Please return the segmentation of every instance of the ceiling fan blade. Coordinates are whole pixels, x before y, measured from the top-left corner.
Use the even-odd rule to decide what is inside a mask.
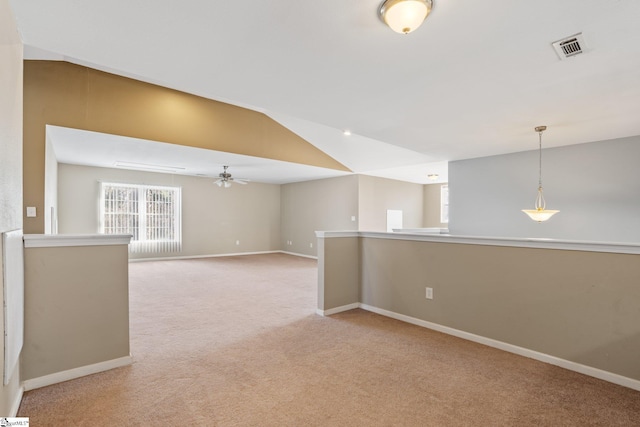
[[[235,179],[234,178],[234,183],[243,184],[241,185],[245,185],[249,182],[247,180]]]

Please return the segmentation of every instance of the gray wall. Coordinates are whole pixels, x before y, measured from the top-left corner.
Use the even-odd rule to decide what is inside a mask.
[[[317,308],[323,311],[360,302],[360,245],[359,238],[318,238],[318,291]]]
[[[25,249],[25,339],[22,357],[22,380],[24,381],[90,365],[130,356],[129,337],[128,258],[126,245],[102,246],[42,247]]]
[[[351,175],[349,176],[282,185],[282,246],[285,251],[313,256],[317,255],[315,231],[365,230],[370,231],[386,231],[386,215],[388,209],[403,210],[403,228],[422,228],[424,198],[423,185],[363,175]]]
[[[131,254],[131,258],[210,255],[230,253],[271,251],[280,250],[280,186],[253,182],[247,185],[235,185],[227,189],[213,185],[214,178],[206,178],[82,166],[59,164],[58,171],[58,231],[62,234],[93,234],[98,231],[99,180],[141,184],[182,186],[183,251],[179,253],[155,254]]]
[[[640,310],[640,255],[534,248],[508,247],[367,237],[335,237],[324,239],[323,252],[319,253],[320,284],[324,294],[319,300],[319,309],[328,310],[355,302],[503,342],[640,381]],[[425,299],[426,286],[433,288],[433,300]],[[358,285],[358,294],[353,288]]]
[[[387,231],[387,210],[403,210],[403,228],[423,228],[423,214],[424,200],[423,185],[364,175],[359,175],[359,230],[366,231]]]
[[[356,230],[364,224],[368,231],[386,231],[386,209],[402,209],[404,214],[404,228],[422,228],[424,197],[422,185],[380,178],[355,175],[281,185],[254,183],[245,186],[235,185],[229,189],[222,189],[212,184],[212,178],[204,178],[63,164],[58,164],[58,232],[62,234],[92,234],[98,232],[98,219],[99,181],[108,181],[181,186],[183,190],[183,252],[163,255],[131,254],[131,258],[212,255],[216,254],[281,250],[316,257],[316,231]]]
[[[441,218],[441,188],[444,183],[440,184],[430,184],[424,185],[424,206],[423,227],[448,228],[448,223],[444,223],[440,222]]]
[[[637,343],[640,336],[640,287],[640,255],[602,253],[547,249],[518,248],[363,238],[361,245],[362,303],[504,342],[635,379],[640,381],[640,348]],[[425,286],[433,287],[433,301],[425,298]]]
[[[640,136],[548,149],[543,149],[543,184],[548,208],[561,211],[545,223],[535,223],[523,213],[521,209],[533,209],[537,190],[538,172],[538,150],[532,151],[451,162],[449,166],[450,216],[449,230],[452,234],[507,237],[529,237],[612,242],[640,242]]]
[[[358,176],[354,175],[341,177],[281,185],[281,246],[284,251],[312,256],[316,256],[316,240],[315,231],[338,230],[358,230]],[[356,221],[352,221],[352,217],[356,217]]]
[[[23,67],[22,45],[9,4],[7,0],[0,0],[0,157],[0,233],[22,228],[22,211],[23,207],[22,184],[22,133],[23,101],[22,91]],[[0,383],[0,415],[7,416],[12,411],[17,409],[16,405],[19,394],[19,376],[16,372],[6,387]],[[0,340],[0,369],[4,368],[4,340]],[[4,307],[3,312],[0,316],[0,330],[4,331]],[[3,277],[2,264],[0,261],[0,289],[3,285]]]

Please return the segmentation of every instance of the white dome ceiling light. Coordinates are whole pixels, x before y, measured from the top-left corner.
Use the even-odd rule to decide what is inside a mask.
[[[385,0],[382,4],[379,9],[380,18],[394,31],[398,33],[407,34],[417,29],[423,22],[429,14],[432,8],[433,4],[432,0]]]

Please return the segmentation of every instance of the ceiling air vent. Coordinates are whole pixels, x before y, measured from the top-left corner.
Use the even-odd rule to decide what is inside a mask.
[[[555,42],[552,45],[560,59],[563,60],[575,56],[584,52],[586,47],[582,33],[579,33]]]

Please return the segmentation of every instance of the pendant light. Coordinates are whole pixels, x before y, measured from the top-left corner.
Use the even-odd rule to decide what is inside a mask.
[[[432,9],[432,0],[385,0],[381,5],[379,9],[380,18],[394,31],[398,33],[407,34],[418,28],[426,18]]]
[[[557,210],[547,210],[543,194],[542,179],[542,133],[546,130],[547,126],[539,126],[534,129],[539,135],[539,176],[538,191],[535,203],[535,209],[531,210],[521,210],[525,213],[533,220],[539,223],[545,221],[546,221],[559,211]]]

